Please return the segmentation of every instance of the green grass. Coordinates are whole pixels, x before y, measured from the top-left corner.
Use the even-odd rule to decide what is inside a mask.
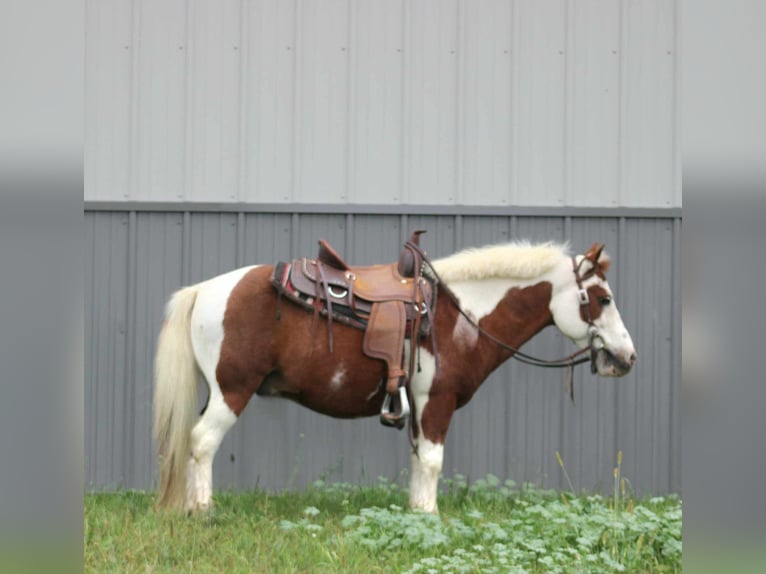
[[[681,501],[676,497],[658,497],[638,502],[616,488],[614,496],[584,495],[541,490],[525,484],[524,489],[490,476],[468,487],[461,475],[446,481],[439,500],[441,516],[406,511],[407,491],[381,480],[378,486],[326,485],[320,481],[306,491],[275,494],[259,491],[244,493],[217,493],[215,511],[209,515],[193,517],[173,516],[154,510],[152,494],[133,492],[85,495],[85,572],[394,572],[681,572]]]

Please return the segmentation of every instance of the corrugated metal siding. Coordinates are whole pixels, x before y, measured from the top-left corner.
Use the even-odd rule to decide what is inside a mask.
[[[625,321],[634,337],[640,358],[635,371],[622,380],[597,379],[581,368],[576,377],[576,404],[572,405],[563,391],[563,373],[509,362],[498,370],[454,420],[446,444],[445,475],[459,472],[474,479],[490,474],[566,488],[554,454],[560,450],[576,487],[609,489],[617,450],[624,451],[623,473],[641,494],[680,491],[680,330],[679,253],[680,219],[667,218],[332,214],[200,213],[127,212],[86,212],[86,335],[85,440],[87,489],[152,487],[154,466],[150,436],[153,353],[166,299],[176,288],[246,264],[265,263],[316,252],[316,238],[327,237],[351,262],[359,264],[394,260],[409,229],[427,228],[424,244],[434,258],[466,246],[500,242],[513,238],[568,240],[580,251],[595,241],[605,241],[616,262],[609,276]],[[374,481],[379,475],[395,479],[409,466],[409,446],[404,434],[382,427],[375,418],[345,422],[318,415],[284,400],[255,398],[224,442],[214,464],[216,488],[297,487],[326,474],[331,480]],[[529,352],[558,357],[573,346],[552,328],[529,343]]]
[[[117,0],[87,4],[86,159],[86,200],[114,200],[413,204],[664,207],[681,205],[678,147],[677,0],[601,0],[359,1],[270,0],[206,2]]]

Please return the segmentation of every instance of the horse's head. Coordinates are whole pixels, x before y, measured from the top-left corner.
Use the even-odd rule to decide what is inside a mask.
[[[628,373],[636,361],[636,351],[632,340],[621,318],[605,276],[610,264],[610,258],[603,252],[604,244],[594,244],[584,255],[577,255],[563,265],[559,271],[560,275],[552,295],[550,306],[554,322],[560,330],[580,347],[592,345],[595,350],[595,371],[602,376],[622,376]]]

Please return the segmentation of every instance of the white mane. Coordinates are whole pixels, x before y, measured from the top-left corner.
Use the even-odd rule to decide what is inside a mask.
[[[561,245],[550,242],[534,245],[524,241],[505,244],[485,246],[480,248],[469,248],[442,259],[433,261],[435,270],[445,282],[452,282],[496,278],[533,279],[550,270],[563,257],[567,257],[568,245]]]

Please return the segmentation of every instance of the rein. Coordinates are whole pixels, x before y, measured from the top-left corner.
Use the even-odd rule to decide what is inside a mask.
[[[588,293],[582,286],[583,277],[580,276],[579,268],[574,257],[572,257],[573,269],[579,290],[578,297],[581,307],[585,308],[586,320],[589,326],[589,345],[570,354],[565,357],[553,360],[542,359],[523,352],[517,348],[505,343],[484,329],[467,313],[463,310],[458,299],[441,278],[426,253],[417,245],[409,241],[405,244],[411,249],[417,251],[429,268],[436,281],[444,286],[443,290],[461,315],[482,335],[500,347],[512,353],[512,357],[525,364],[548,368],[567,368],[565,387],[569,390],[570,398],[574,403],[574,387],[573,372],[574,366],[590,361],[592,372],[596,372],[595,356],[598,349],[593,345],[594,339],[598,336],[595,325],[590,314]],[[590,356],[580,356],[588,352]]]

